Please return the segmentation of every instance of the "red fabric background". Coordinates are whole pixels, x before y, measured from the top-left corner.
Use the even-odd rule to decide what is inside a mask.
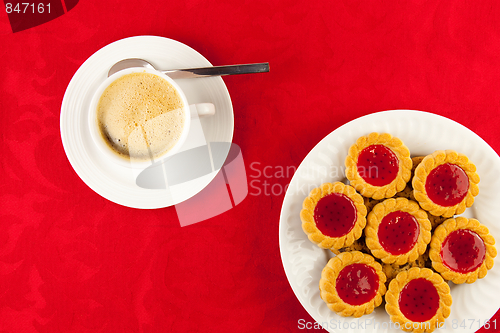
[[[59,132],[60,104],[69,81],[81,64],[98,49],[121,38],[138,35],[158,35],[178,40],[196,49],[216,65],[270,61],[271,73],[224,78],[233,101],[235,116],[234,142],[241,147],[249,176],[257,174],[249,166],[258,161],[260,170],[267,166],[298,166],[309,151],[326,135],[348,121],[373,112],[401,108],[423,110],[445,116],[469,127],[500,153],[500,93],[500,2],[430,1],[340,1],[312,0],[303,2],[247,0],[237,2],[213,0],[157,1],[105,1],[83,0],[66,14],[49,22],[14,34],[4,11],[0,12],[1,105],[0,262],[0,332],[299,332],[298,321],[313,322],[293,294],[282,267],[278,243],[278,224],[283,195],[250,195],[234,209],[209,220],[181,229],[173,208],[153,210],[129,209],[105,200],[88,188],[73,171],[64,153]],[[270,180],[271,184],[287,185],[292,174]]]

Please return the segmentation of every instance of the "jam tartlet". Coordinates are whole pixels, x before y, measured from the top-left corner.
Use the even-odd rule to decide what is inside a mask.
[[[322,271],[319,287],[321,297],[331,310],[344,317],[352,316],[357,317],[373,312],[374,308],[380,305],[382,301],[382,297],[386,291],[385,282],[386,278],[381,268],[380,264],[376,262],[372,256],[356,251],[351,252],[344,252],[329,260],[329,261]]]
[[[416,202],[403,198],[391,198],[383,201],[375,206],[368,215],[366,229],[365,227],[366,244],[376,258],[380,259],[385,263],[389,264],[393,263],[400,265],[414,261],[426,251],[427,246],[431,240],[431,225],[426,212],[422,210]]]
[[[362,235],[362,231],[366,224],[366,208],[363,202],[363,198],[357,193],[353,187],[339,182],[334,183],[326,183],[317,188],[313,189],[303,203],[303,208],[300,213],[300,217],[302,222],[302,227],[309,239],[320,247],[326,249],[339,249],[350,245]]]
[[[474,164],[470,162],[466,156],[453,150],[439,150],[425,157],[417,167],[412,182],[415,198],[419,203],[423,209],[437,216],[451,217],[456,214],[460,214],[473,204],[475,195],[476,197],[479,191],[478,184],[480,180]]]
[[[437,227],[432,238],[431,242],[429,255],[434,269],[442,275],[444,279],[450,280],[456,284],[467,283],[473,283],[479,278],[483,278],[493,266],[494,262],[493,258],[497,255],[494,238],[485,226],[481,224],[475,219],[468,219],[464,217],[447,219],[444,223]]]
[[[414,267],[407,271],[400,272],[389,284],[389,288],[385,296],[386,303],[385,308],[390,317],[391,321],[398,324],[401,329],[408,332],[432,332],[437,327],[443,325],[444,320],[450,315],[450,307],[452,303],[452,299],[449,286],[440,275],[427,268],[420,268]]]
[[[410,157],[409,149],[405,146],[401,140],[387,133],[373,133],[359,138],[350,148],[345,161],[346,169],[346,176],[352,186],[364,196],[378,200],[391,197],[404,189],[411,176],[412,161]]]

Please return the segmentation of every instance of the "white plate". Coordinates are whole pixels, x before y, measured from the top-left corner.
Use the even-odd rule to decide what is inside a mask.
[[[378,307],[372,314],[366,315],[358,319],[341,317],[330,311],[320,296],[318,287],[322,269],[333,255],[328,251],[321,249],[309,241],[302,229],[299,215],[303,201],[311,189],[325,182],[340,181],[344,179],[344,160],[347,155],[348,149],[360,136],[373,132],[387,132],[401,139],[409,148],[412,156],[427,155],[439,149],[452,149],[466,154],[477,167],[477,171],[481,179],[479,186],[480,191],[473,206],[464,212],[465,216],[476,218],[489,228],[490,232],[496,240],[500,240],[500,225],[498,221],[500,202],[500,179],[497,174],[500,169],[500,159],[496,153],[484,140],[467,128],[449,119],[425,112],[405,110],[396,110],[371,114],[352,121],[333,131],[314,147],[301,164],[292,179],[284,199],[280,219],[279,238],[281,255],[286,275],[293,290],[300,302],[316,322],[331,332],[404,332],[393,325],[390,327],[390,319],[383,307]],[[491,318],[500,306],[498,287],[500,283],[500,264],[496,263],[486,276],[472,284],[455,285],[450,283],[453,302],[450,316],[446,320],[446,325],[434,332],[475,332],[484,321]],[[298,328],[314,325],[298,318]],[[465,319],[465,328],[461,325]]]
[[[102,48],[85,61],[75,74],[68,86],[61,107],[60,126],[62,142],[69,161],[80,178],[93,190],[105,198],[118,204],[130,207],[147,209],[167,207],[184,201],[195,195],[211,182],[218,172],[214,172],[186,183],[172,186],[167,190],[140,188],[136,183],[137,171],[106,162],[92,142],[88,128],[87,114],[92,97],[100,83],[106,79],[109,68],[120,60],[128,58],[141,58],[149,61],[159,69],[203,67],[211,66],[210,62],[195,50],[179,42],[167,38],[152,36],[139,36],[119,40]],[[234,121],[231,99],[223,80],[219,76],[209,78],[176,80],[186,96],[190,104],[205,102],[214,103],[217,115],[200,119],[207,142],[232,142]]]

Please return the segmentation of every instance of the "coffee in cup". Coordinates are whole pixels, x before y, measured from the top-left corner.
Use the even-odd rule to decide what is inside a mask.
[[[179,151],[185,142],[191,132],[191,119],[201,117],[215,115],[215,109],[213,103],[201,103],[189,105],[183,92],[176,82],[166,75],[156,70],[143,68],[128,68],[114,74],[103,81],[97,89],[91,101],[88,116],[90,134],[94,142],[106,159],[123,166],[142,169],[148,167],[151,163],[171,157]]]
[[[185,120],[184,107],[182,99],[178,91],[165,79],[155,74],[144,72],[137,72],[124,75],[114,81],[105,89],[100,98],[97,107],[97,121],[101,137],[113,152],[122,158],[138,160],[148,160],[159,157],[169,151],[179,140],[183,131]]]

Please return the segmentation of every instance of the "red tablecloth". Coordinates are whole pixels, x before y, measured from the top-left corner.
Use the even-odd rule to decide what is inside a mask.
[[[60,105],[66,88],[77,68],[98,49],[118,39],[139,35],[158,35],[178,40],[197,50],[216,65],[270,61],[271,73],[224,78],[233,102],[235,117],[234,142],[241,147],[248,174],[252,163],[259,162],[259,167],[296,167],[317,142],[344,123],[366,114],[389,109],[419,109],[446,116],[470,128],[500,153],[499,125],[500,89],[500,2],[428,1],[424,2],[350,1],[197,1],[93,1],[63,1],[65,14],[43,24],[14,33],[6,12],[0,13],[1,96],[0,271],[0,332],[284,332],[301,331],[299,322],[313,322],[294,295],[283,271],[278,244],[279,215],[284,195],[250,195],[235,208],[209,220],[181,228],[174,209],[140,210],[123,207],[100,197],[81,181],[65,157],[59,130]],[[270,180],[285,186],[292,174]],[[32,15],[15,19],[34,20]]]

